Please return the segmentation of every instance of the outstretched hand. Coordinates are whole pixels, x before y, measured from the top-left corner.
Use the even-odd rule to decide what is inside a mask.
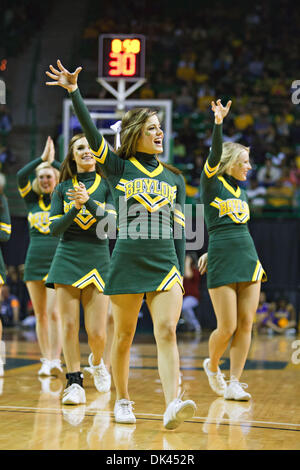
[[[49,67],[52,72],[46,71],[46,75],[55,81],[47,82],[46,81],[46,85],[53,86],[60,86],[66,89],[70,93],[76,90],[78,86],[77,85],[78,76],[82,69],[82,67],[78,67],[73,73],[69,72],[62,64],[60,60],[57,60],[57,65],[58,69],[54,68],[51,64]]]
[[[214,112],[215,118],[215,122],[216,124],[220,124],[224,121],[223,120],[227,115],[231,106],[232,102],[231,100],[227,102],[227,103],[225,107],[222,105],[220,98],[216,103],[213,100],[211,103],[211,107],[213,112]]]

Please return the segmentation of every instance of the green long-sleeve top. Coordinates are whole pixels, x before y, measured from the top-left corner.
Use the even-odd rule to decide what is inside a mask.
[[[205,222],[209,233],[226,229],[226,234],[224,231],[224,236],[228,236],[229,232],[233,230],[238,237],[242,230],[248,230],[246,223],[250,218],[247,194],[245,190],[239,186],[239,181],[227,173],[218,174],[222,152],[222,124],[214,124],[211,149],[203,169],[200,180],[200,190],[201,200],[204,205],[204,210]],[[240,230],[236,231],[237,227]]]
[[[184,275],[185,243],[185,219],[184,215],[185,193],[185,183],[182,175],[175,174],[161,164],[155,155],[139,153],[125,161],[112,151],[104,138],[97,129],[92,120],[78,89],[70,94],[75,112],[80,122],[96,161],[101,164],[102,169],[107,178],[118,216],[119,234],[119,239],[133,238],[128,234],[138,221],[140,230],[137,238],[132,241],[141,244],[143,239],[148,238],[160,239],[165,238],[173,238],[179,265],[180,273]]]
[[[49,227],[50,223],[49,219],[51,203],[51,194],[37,194],[32,188],[32,183],[30,178],[34,171],[43,161],[40,157],[35,159],[27,164],[17,172],[17,179],[19,192],[26,204],[28,211],[28,218],[30,234],[30,237],[37,237],[50,235],[50,231]],[[55,161],[51,164],[55,169],[60,170],[60,162]]]
[[[60,183],[55,189],[52,197],[50,219],[50,230],[53,236],[62,236],[63,240],[72,239],[85,239],[92,242],[100,243],[101,240],[106,240],[107,236],[105,230],[101,230],[102,226],[98,226],[97,222],[103,221],[106,218],[107,225],[114,223],[116,213],[113,204],[113,202],[107,181],[94,171],[88,172],[78,173],[71,179],[66,180]],[[68,191],[78,186],[78,182],[83,182],[90,196],[88,200],[80,210],[76,208],[73,201],[70,200],[67,194]],[[103,229],[105,228],[105,224],[103,224]]]
[[[9,240],[11,233],[11,222],[8,204],[6,197],[2,194],[0,194],[0,242],[6,242]]]

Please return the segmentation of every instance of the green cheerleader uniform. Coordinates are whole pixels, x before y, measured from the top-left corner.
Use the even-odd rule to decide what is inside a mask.
[[[184,271],[185,244],[184,227],[185,223],[183,209],[185,201],[185,185],[183,177],[172,172],[164,167],[154,155],[138,153],[127,160],[121,158],[111,151],[106,141],[97,130],[81,97],[78,88],[71,96],[74,108],[96,160],[101,164],[102,170],[105,174],[113,197],[118,216],[118,224],[119,232],[112,256],[106,285],[104,293],[108,295],[142,293],[157,291],[167,291],[178,282],[183,291],[182,279]]]
[[[222,124],[218,125],[214,125],[211,149],[200,178],[200,188],[201,200],[204,205],[204,216],[209,236],[207,264],[207,288],[213,288],[232,283],[241,282],[254,282],[259,280],[266,281],[266,275],[259,260],[253,241],[248,229],[247,222],[250,217],[247,194],[245,190],[239,186],[238,180],[227,174],[217,175],[222,151]]]
[[[47,275],[58,243],[59,239],[51,236],[49,227],[50,223],[49,219],[51,203],[51,198],[50,194],[43,194],[39,195],[33,190],[29,177],[33,172],[43,161],[41,158],[37,158],[18,171],[17,176],[18,184],[18,188],[21,196],[25,201],[28,211],[28,217],[30,241],[25,260],[24,281],[28,281],[45,280]],[[52,165],[55,169],[59,170],[60,166],[58,162],[54,161]]]
[[[50,228],[52,235],[61,236],[45,285],[54,289],[54,284],[72,285],[77,288],[82,289],[91,284],[95,285],[99,291],[103,292],[105,286],[110,259],[109,247],[107,234],[97,229],[98,223],[106,217],[109,224],[109,217],[115,218],[116,213],[107,183],[100,175],[94,172],[79,173],[71,179],[61,182],[54,191],[52,198],[50,220]],[[84,206],[79,210],[74,206],[74,201],[70,201],[66,194],[68,190],[77,187],[79,182],[84,183],[90,197]]]
[[[6,197],[2,194],[0,194],[0,243],[6,242],[9,240],[11,233],[11,223],[8,205]],[[6,283],[6,269],[5,264],[3,258],[2,252],[0,249],[0,286]]]

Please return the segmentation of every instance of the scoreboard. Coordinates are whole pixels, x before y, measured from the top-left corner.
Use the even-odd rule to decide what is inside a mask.
[[[104,34],[99,36],[99,64],[98,77],[113,81],[123,78],[129,81],[135,81],[145,77],[145,37],[142,35],[120,35]]]

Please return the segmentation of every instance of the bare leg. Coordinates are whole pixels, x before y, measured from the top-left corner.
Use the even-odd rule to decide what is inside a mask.
[[[208,290],[212,301],[217,321],[217,327],[210,336],[209,343],[209,355],[210,359],[209,368],[212,372],[217,372],[219,361],[225,351],[236,328],[237,322],[237,301],[236,284],[231,284],[222,286]]]
[[[143,298],[143,294],[124,294],[120,295],[113,295],[109,298],[111,299],[115,330],[112,348],[112,369],[113,377],[116,389],[116,400],[125,399],[129,400],[128,383],[130,356],[130,349],[134,336],[136,328],[138,316]]]
[[[62,336],[61,319],[57,309],[56,300],[56,293],[54,289],[46,288],[47,296],[47,312],[49,328],[49,344],[51,359],[60,359],[61,352],[62,348]]]
[[[46,304],[46,290],[47,290],[43,281],[27,281],[26,283],[32,303],[34,312],[36,317],[36,332],[39,345],[41,351],[42,357],[46,358],[50,360],[51,358],[51,354],[49,340],[49,325]]]
[[[80,311],[80,301],[81,293],[80,289],[67,285],[55,284],[55,286],[57,297],[58,308],[62,322],[63,342],[63,351],[68,373],[76,372],[80,371],[80,347],[79,343]]]
[[[147,294],[147,303],[152,317],[154,328],[154,333],[157,345],[158,363],[158,367],[164,393],[165,399],[167,405],[178,396],[179,372],[179,356],[176,335],[176,327],[180,316],[182,304],[182,290],[177,282],[169,291],[161,292],[152,292]]]
[[[110,371],[111,365],[111,354],[112,346],[114,331],[114,324],[112,312],[111,302],[109,300],[106,332],[107,332],[106,339],[105,350],[104,348],[103,358],[105,365],[108,371]]]
[[[240,380],[240,377],[244,368],[251,342],[251,337],[253,322],[258,305],[260,292],[261,282],[257,281],[258,282],[240,283],[238,285],[238,297],[237,328],[234,334],[230,349],[230,374]]]
[[[81,299],[84,311],[85,325],[88,337],[88,342],[93,355],[93,365],[99,365],[103,354],[106,338],[106,325],[107,311],[109,298],[102,293],[101,294],[94,285],[89,285],[82,290]]]

